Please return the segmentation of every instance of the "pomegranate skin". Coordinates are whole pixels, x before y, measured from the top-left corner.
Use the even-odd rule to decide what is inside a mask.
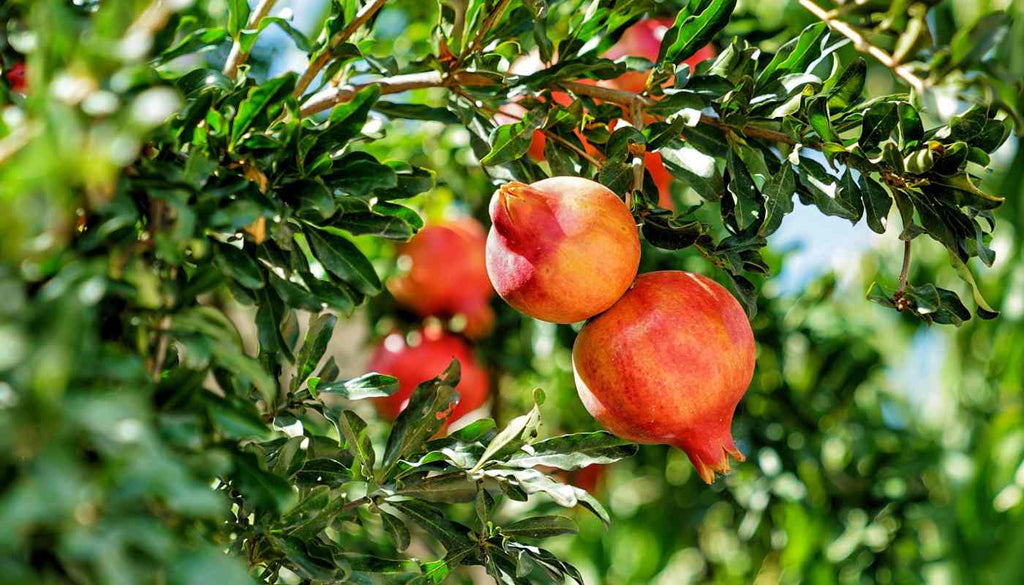
[[[520,312],[541,320],[557,323],[570,323],[584,320],[611,307],[632,283],[638,268],[640,257],[640,242],[635,222],[622,201],[610,190],[596,182],[576,177],[554,177],[531,184],[509,183],[496,191],[490,203],[490,214],[493,222],[487,241],[487,269],[492,285],[501,297]]]
[[[466,319],[465,335],[472,339],[477,339],[487,334],[493,328],[495,316],[488,302],[494,293],[487,275],[485,257],[486,231],[475,219],[461,218],[427,226],[399,249],[400,256],[406,256],[411,264],[406,272],[388,281],[388,287],[397,302],[421,316],[447,316],[462,314]]]
[[[413,347],[407,344],[403,335],[399,333],[392,333],[380,343],[374,352],[368,365],[368,371],[394,376],[399,380],[399,390],[393,395],[373,399],[374,405],[381,416],[393,420],[403,410],[416,387],[421,383],[440,375],[453,359],[458,359],[461,367],[461,378],[456,388],[461,398],[447,419],[448,425],[480,407],[487,401],[489,393],[488,374],[476,361],[469,346],[460,337],[432,329],[422,331],[422,341]]]
[[[616,59],[627,56],[641,57],[653,61],[657,60],[662,40],[665,34],[674,24],[674,18],[651,18],[639,21],[625,30],[617,43],[605,53],[605,58]],[[609,82],[615,88],[636,93],[643,91],[649,72],[629,71]],[[714,48],[709,45],[702,48],[690,57],[682,61],[693,68],[702,61],[715,57]]]
[[[639,275],[635,284],[612,308],[584,325],[573,347],[573,366],[578,394],[588,411],[607,429],[623,439],[646,444],[665,443],[684,450],[704,481],[711,484],[716,474],[729,471],[729,456],[744,461],[731,436],[731,424],[735,408],[751,382],[755,365],[755,345],[752,330],[740,305],[724,287],[703,276],[680,271],[663,271]]]
[[[27,94],[26,71],[26,67],[24,62],[17,62],[7,73],[7,77],[11,90],[16,93],[23,94]]]

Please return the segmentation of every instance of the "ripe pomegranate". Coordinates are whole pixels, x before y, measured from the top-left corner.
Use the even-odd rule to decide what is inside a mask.
[[[557,323],[571,323],[586,319],[611,307],[632,283],[639,265],[640,245],[637,229],[631,214],[615,193],[596,182],[577,177],[553,177],[529,185],[513,182],[499,188],[490,201],[490,214],[493,224],[487,239],[487,270],[494,288],[503,299],[519,311],[541,320]]]
[[[11,89],[14,93],[25,94],[27,89],[26,78],[26,68],[24,62],[19,62],[10,68],[6,75]]]
[[[369,371],[397,377],[399,381],[399,391],[390,396],[373,399],[375,407],[382,416],[393,420],[403,410],[416,387],[421,383],[437,376],[444,371],[453,358],[457,358],[461,366],[461,379],[456,388],[460,396],[459,402],[448,417],[448,424],[483,406],[489,395],[488,374],[476,361],[468,344],[459,337],[442,331],[438,328],[429,328],[420,332],[421,336],[419,343],[412,345],[407,343],[404,336],[399,333],[391,333],[379,344],[372,356],[368,366]]]
[[[657,60],[662,40],[665,34],[674,23],[673,18],[652,18],[639,21],[625,30],[617,43],[605,53],[605,58],[616,59],[627,56],[641,57],[653,61]],[[644,90],[648,76],[647,72],[630,71],[609,82],[615,88],[636,93]],[[714,48],[709,44],[682,62],[693,68],[699,63],[715,56]]]
[[[703,276],[680,271],[662,271],[639,275],[635,284],[612,308],[585,324],[573,347],[573,364],[578,394],[588,411],[611,432],[624,439],[642,443],[667,443],[685,451],[704,482],[711,483],[716,474],[729,471],[729,455],[742,462],[744,458],[733,442],[730,428],[735,408],[750,384],[755,366],[755,343],[750,325],[740,305],[724,287]]]
[[[494,292],[488,279],[485,258],[486,237],[484,228],[473,218],[461,218],[427,226],[400,248],[400,266],[408,264],[407,270],[402,274],[389,280],[388,287],[397,302],[422,316],[438,316],[465,315],[466,326],[463,332],[467,337],[475,339],[486,335],[493,327],[495,315],[488,302]]]

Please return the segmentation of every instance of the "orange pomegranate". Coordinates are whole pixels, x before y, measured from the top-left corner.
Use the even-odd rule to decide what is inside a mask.
[[[519,311],[538,319],[556,323],[570,323],[584,320],[611,307],[632,283],[639,265],[640,243],[634,219],[617,195],[599,183],[578,177],[554,177],[528,185],[514,182],[504,185],[495,192],[490,203],[492,226],[487,238],[487,270],[494,288],[503,299]]]

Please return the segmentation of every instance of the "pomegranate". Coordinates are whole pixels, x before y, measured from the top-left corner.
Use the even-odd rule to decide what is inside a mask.
[[[662,40],[665,34],[674,24],[674,18],[651,18],[639,21],[625,30],[617,43],[605,53],[605,58],[616,59],[627,56],[641,57],[653,61],[657,60]],[[609,82],[615,88],[636,93],[643,92],[648,76],[648,72],[630,71]],[[693,68],[699,63],[715,56],[714,48],[709,44],[682,62]]]
[[[631,214],[615,193],[596,182],[577,177],[553,177],[529,185],[513,182],[500,187],[491,198],[490,213],[493,224],[487,239],[487,270],[494,288],[503,299],[519,311],[541,320],[557,323],[571,323],[586,319],[611,307],[632,283],[639,265],[640,245],[637,228]]]
[[[612,308],[585,324],[573,347],[573,365],[578,394],[588,411],[611,432],[624,439],[642,443],[665,443],[684,450],[704,481],[711,484],[716,474],[729,471],[729,455],[741,462],[745,459],[735,446],[730,430],[735,408],[751,382],[755,364],[755,346],[751,327],[740,305],[724,287],[703,276],[680,271],[663,271],[639,275],[634,286]]]
[[[26,72],[26,68],[24,62],[19,62],[10,68],[6,75],[11,89],[14,93],[23,94],[27,93]]]
[[[493,328],[494,314],[488,303],[493,291],[487,275],[485,259],[486,234],[484,228],[473,218],[461,218],[427,226],[400,248],[400,266],[408,264],[406,272],[389,280],[388,287],[397,302],[422,316],[442,316],[463,315],[467,321],[463,334],[474,339],[485,335]]]
[[[456,388],[460,396],[458,404],[452,411],[447,422],[451,423],[479,408],[486,402],[489,393],[488,374],[476,361],[468,344],[459,337],[442,331],[438,328],[429,328],[419,332],[421,338],[417,344],[409,344],[401,333],[393,333],[387,336],[375,350],[367,367],[371,371],[396,377],[399,381],[399,390],[391,396],[372,399],[380,415],[393,420],[403,410],[416,387],[421,383],[437,376],[444,371],[453,358],[459,359],[461,369],[461,379]]]

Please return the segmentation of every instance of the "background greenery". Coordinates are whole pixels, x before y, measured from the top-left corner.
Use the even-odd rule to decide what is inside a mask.
[[[398,93],[372,112],[373,89],[309,127],[288,119],[291,71],[304,71],[306,50],[322,48],[324,22],[335,31],[354,18],[356,3],[279,2],[251,50],[248,69],[235,82],[218,73],[235,39],[246,39],[239,3],[45,2],[3,4],[3,67],[28,60],[28,97],[3,89],[0,242],[0,582],[189,583],[351,579],[356,582],[487,579],[457,567],[451,534],[511,549],[497,530],[528,517],[573,514],[580,532],[543,539],[545,549],[579,569],[587,583],[1013,583],[1024,570],[1024,410],[1024,268],[1022,264],[1024,157],[1015,131],[986,165],[984,188],[1007,198],[996,210],[992,268],[974,269],[981,294],[1002,313],[994,320],[969,319],[958,327],[936,325],[864,300],[872,281],[894,289],[904,253],[894,228],[881,237],[798,203],[762,254],[771,278],[753,277],[757,310],[751,321],[759,347],[756,377],[737,414],[733,432],[748,461],[712,486],[704,486],[680,452],[652,445],[609,466],[593,491],[611,525],[582,507],[571,513],[540,491],[523,504],[465,479],[494,432],[479,422],[454,449],[473,460],[423,462],[431,429],[404,453],[411,485],[427,471],[454,474],[456,488],[411,490],[387,471],[389,424],[353,398],[389,391],[389,380],[344,381],[363,373],[362,358],[343,350],[419,320],[395,307],[379,282],[394,272],[394,243],[454,209],[486,221],[485,205],[503,171],[524,179],[542,168],[483,169],[478,161],[500,137],[465,130],[466,115],[441,87]],[[892,52],[903,41],[931,87],[915,99],[927,128],[941,126],[976,103],[998,105],[1000,120],[1019,109],[1024,40],[1020,3],[944,2],[867,4],[840,17],[873,30],[869,41]],[[540,437],[599,430],[576,399],[569,359],[574,327],[535,323],[496,301],[497,328],[475,347],[497,380],[491,413],[500,428],[534,407],[534,388],[543,388]],[[434,2],[389,2],[353,40],[348,74],[426,69],[449,19]],[[735,36],[771,54],[817,20],[795,1],[739,2],[715,42],[721,52]],[[917,237],[908,282],[936,284],[970,298],[940,241]],[[692,246],[666,252],[646,244],[643,268],[699,270],[735,287],[735,275]],[[866,99],[907,89],[870,56],[866,61]],[[580,2],[551,2],[546,11],[552,37],[562,39]],[[306,323],[321,299],[342,324],[328,347],[338,371],[318,359],[332,316]],[[368,478],[405,495],[393,499],[419,511],[362,501]],[[675,14],[681,4],[619,2],[612,14]],[[695,212],[718,242],[727,235],[717,205]],[[518,30],[511,15],[497,33],[535,44],[530,27]],[[932,40],[907,35],[924,4]],[[701,201],[685,180],[673,186],[680,208]],[[602,436],[604,459],[619,459],[631,449]],[[426,391],[441,410],[447,386],[439,382]],[[509,13],[525,20],[537,3],[513,3]],[[849,44],[835,52],[845,67],[859,56]],[[548,536],[570,529],[553,520],[533,535]],[[490,469],[516,469],[509,449]],[[303,381],[312,374],[331,391],[319,395]],[[526,568],[530,580],[550,582],[542,568]],[[285,432],[299,419],[308,443]],[[522,440],[532,440],[532,420],[520,419]],[[225,234],[244,234],[242,249],[227,245]],[[585,463],[568,448],[566,468]]]

